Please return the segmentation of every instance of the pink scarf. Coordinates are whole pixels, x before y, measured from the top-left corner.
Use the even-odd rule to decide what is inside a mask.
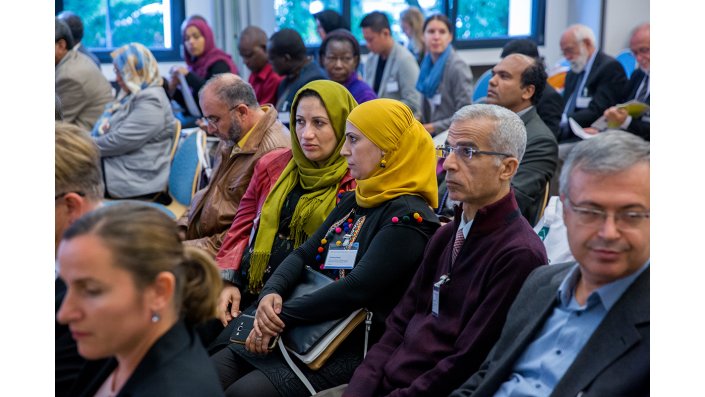
[[[201,33],[205,40],[204,53],[199,57],[192,57],[185,48],[185,44],[182,43],[184,57],[189,70],[191,72],[203,79],[207,78],[208,70],[216,61],[225,61],[228,65],[232,73],[237,74],[238,72],[237,68],[233,62],[231,56],[215,46],[214,38],[212,30],[205,21],[197,19],[192,19],[186,26],[182,32],[182,41],[186,42],[184,38],[187,29],[192,26],[196,27]]]

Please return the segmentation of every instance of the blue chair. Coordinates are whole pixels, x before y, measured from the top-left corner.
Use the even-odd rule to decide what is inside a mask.
[[[165,206],[159,203],[138,200],[128,199],[122,200],[107,200],[103,201],[103,206],[109,206],[117,204],[127,203],[131,203],[149,206],[150,207],[156,208],[162,211],[167,215],[176,221],[177,219],[176,215],[169,209]]]
[[[492,68],[486,71],[479,77],[474,86],[473,96],[472,97],[473,103],[484,103],[486,99],[489,83],[489,82],[492,77]]]
[[[166,207],[179,217],[185,212],[198,188],[199,179],[203,165],[199,153],[205,146],[206,138],[205,134],[202,130],[198,130],[192,133],[181,142],[174,156],[171,166],[168,185],[170,194],[173,202]]]
[[[626,73],[627,79],[629,79],[631,75],[636,68],[637,62],[633,54],[630,49],[624,49],[616,56],[616,60],[620,62],[624,69]]]

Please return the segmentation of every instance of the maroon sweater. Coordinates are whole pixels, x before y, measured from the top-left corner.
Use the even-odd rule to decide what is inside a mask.
[[[452,266],[450,281],[441,288],[439,318],[431,314],[433,284],[451,269],[451,252],[460,218],[460,211],[456,210],[456,220],[440,228],[427,245],[423,261],[405,294],[386,322],[386,330],[380,341],[371,348],[362,364],[355,372],[344,395],[357,397],[374,396],[446,396],[477,370],[499,337],[509,308],[529,273],[537,267],[549,263],[544,246],[529,224],[519,213],[513,191],[502,199],[478,211],[468,236]]]

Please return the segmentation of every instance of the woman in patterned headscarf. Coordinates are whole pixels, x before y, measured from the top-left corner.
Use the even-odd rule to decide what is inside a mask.
[[[170,155],[175,133],[175,119],[172,113],[169,101],[163,89],[156,59],[148,49],[139,43],[129,43],[112,52],[114,69],[120,90],[117,99],[107,105],[104,112],[95,125],[92,134],[101,152],[107,198],[117,198],[155,199],[165,190],[168,182],[170,163]]]

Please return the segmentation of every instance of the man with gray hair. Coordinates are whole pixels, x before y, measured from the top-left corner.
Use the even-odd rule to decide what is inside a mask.
[[[560,124],[560,135],[558,139],[558,144],[571,143],[564,147],[559,146],[559,155],[563,160],[572,146],[579,138],[573,134],[568,122],[568,118],[573,118],[581,127],[588,127],[595,121],[602,116],[605,110],[619,101],[627,81],[626,75],[620,63],[608,55],[598,50],[593,31],[585,25],[576,24],[570,26],[565,30],[560,39],[560,47],[564,56],[570,63],[570,69],[566,76],[565,85],[563,96],[566,103]]]
[[[421,264],[403,298],[388,318],[384,335],[369,351],[364,361],[354,374],[344,395],[351,396],[391,395],[400,396],[443,396],[459,386],[471,371],[476,371],[499,336],[508,309],[529,273],[547,262],[544,246],[520,212],[510,185],[525,149],[526,135],[524,124],[513,111],[494,105],[473,104],[462,108],[452,117],[446,144],[437,148],[439,156],[445,158],[444,165],[450,198],[461,203],[455,210],[455,219],[439,229],[428,244]]]
[[[250,182],[256,164],[263,155],[274,149],[291,147],[289,132],[278,119],[278,112],[271,106],[259,106],[252,86],[236,75],[224,72],[209,79],[199,92],[199,100],[209,134],[218,136],[221,140],[217,150],[218,154],[212,176],[207,186],[196,193],[189,208],[178,222],[184,233],[185,243],[206,249],[214,258],[237,212],[240,201]]]
[[[510,310],[500,338],[479,370],[450,396],[496,396],[648,396],[650,371],[650,271],[650,181],[650,143],[625,131],[610,131],[576,145],[569,155],[561,174],[560,196],[563,203],[563,215],[568,234],[568,242],[576,261],[537,269],[527,280]]]

